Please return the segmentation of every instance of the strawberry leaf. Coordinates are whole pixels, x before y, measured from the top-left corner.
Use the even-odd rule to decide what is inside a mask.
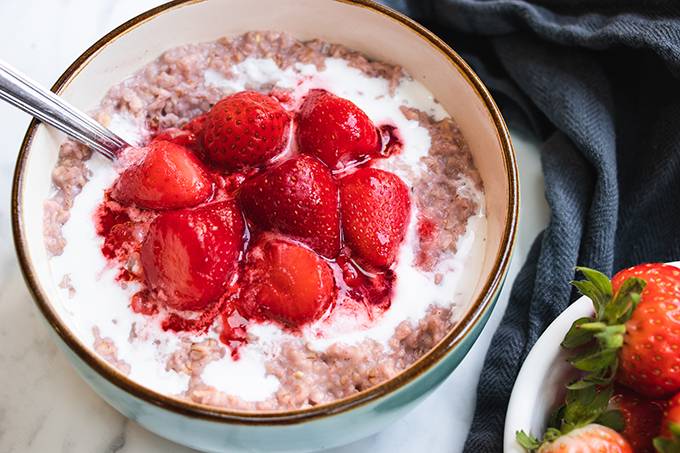
[[[608,410],[600,415],[596,420],[596,423],[610,428],[620,432],[624,430],[625,426],[625,421],[621,411],[617,410]]]
[[[588,317],[584,317],[576,320],[572,325],[561,344],[562,347],[569,349],[585,345],[593,339],[593,332],[581,328],[581,325],[594,321],[593,319]]]
[[[534,451],[538,449],[541,445],[541,441],[533,436],[529,434],[527,434],[523,431],[516,431],[516,441],[524,448],[529,451]]]
[[[601,272],[585,267],[576,267],[576,271],[581,272],[586,279],[579,281],[572,281],[571,284],[577,288],[582,294],[588,297],[592,300],[598,319],[601,319],[605,308],[612,298],[612,287],[609,278]]]
[[[616,358],[616,351],[609,349],[601,350],[597,348],[593,350],[587,351],[585,354],[579,355],[570,360],[573,366],[581,371],[596,372],[608,367],[613,363]]]
[[[630,278],[624,281],[611,302],[606,307],[604,313],[604,319],[609,324],[623,324],[629,319],[634,309],[640,301],[640,295],[646,284],[644,280],[637,278]]]
[[[669,423],[669,429],[671,433],[671,438],[660,437],[654,438],[653,444],[657,452],[662,453],[680,453],[680,424],[676,423]]]

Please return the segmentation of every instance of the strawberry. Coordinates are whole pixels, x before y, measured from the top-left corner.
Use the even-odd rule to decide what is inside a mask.
[[[614,291],[619,288],[622,280],[632,275],[645,281],[646,285],[642,292],[639,304],[626,324],[626,332],[623,345],[619,354],[620,364],[617,380],[640,393],[656,399],[680,391],[680,270],[670,265],[656,263],[636,266],[620,272],[611,280]]]
[[[148,288],[152,290],[159,301],[172,308],[182,310],[201,310],[220,297],[236,275],[238,261],[243,248],[244,224],[241,214],[232,200],[205,205],[198,208],[166,212],[157,217],[151,224],[141,248],[141,262]]]
[[[380,267],[388,267],[395,261],[399,247],[404,238],[410,217],[410,203],[409,190],[400,178],[391,173],[373,168],[362,168],[340,180],[341,214],[345,241],[364,264]]]
[[[680,390],[680,330],[680,294],[675,293],[675,272],[666,265],[655,264],[624,270],[622,275],[614,276],[613,285],[605,275],[589,269],[579,268],[586,276],[588,280],[574,283],[581,292],[592,299],[596,310],[595,319],[585,318],[577,321],[570,332],[573,339],[580,339],[573,346],[581,345],[596,340],[586,352],[575,360],[576,367],[592,374],[586,379],[599,379],[616,373],[616,380],[642,395],[652,398],[661,398]]]
[[[338,206],[338,189],[329,169],[316,158],[304,155],[287,160],[244,182],[238,195],[239,202],[248,220],[260,229],[284,234],[307,245],[318,253],[327,258],[333,258],[338,254],[340,247],[340,222]]]
[[[122,172],[114,184],[111,194],[112,198],[124,204],[132,204],[138,207],[158,210],[165,209],[175,209],[193,206],[205,201],[212,193],[212,184],[208,174],[198,159],[185,147],[166,141],[154,141],[147,146],[145,154],[140,161],[134,163]]]
[[[624,423],[624,429],[621,433],[631,446],[636,453],[654,453],[653,440],[658,433],[658,428],[660,425],[663,414],[665,402],[661,400],[651,400],[636,394],[628,389],[620,388],[610,401],[610,407],[616,409],[621,413]]]
[[[287,144],[290,121],[290,117],[277,100],[269,96],[253,91],[243,91],[224,98],[211,108],[203,125],[203,143],[206,153],[206,159],[215,166],[231,171],[263,165],[279,154]]]
[[[362,162],[379,153],[381,149],[381,138],[375,126],[365,113],[350,101],[339,97],[327,91],[319,89],[313,89],[305,98],[297,116],[297,143],[301,152],[316,156],[334,170],[341,170],[349,166]]]
[[[680,392],[668,401],[667,407],[661,425],[660,436],[654,439],[654,445],[657,451],[661,453],[675,453],[680,452]]]
[[[238,304],[245,316],[277,321],[288,327],[296,328],[308,322],[318,319],[328,308],[333,298],[335,291],[333,274],[328,264],[313,251],[299,244],[284,238],[266,234],[250,248],[246,256],[241,284],[243,288]]]
[[[163,141],[170,142],[188,148],[195,153],[195,152],[200,150],[199,141],[198,137],[192,132],[188,130],[176,128],[167,128],[153,137],[153,141]]]
[[[590,424],[558,436],[542,444],[538,441],[528,436],[519,441],[521,445],[530,451],[536,451],[539,453],[633,453],[633,449],[623,437],[617,432],[610,428],[596,424]]]
[[[638,265],[619,271],[612,279],[612,287],[614,291],[618,290],[623,282],[628,278],[635,277],[645,280],[646,286],[642,294],[644,300],[652,299],[651,293],[662,295],[668,295],[673,296],[680,295],[680,269],[672,265],[661,263],[648,263]]]

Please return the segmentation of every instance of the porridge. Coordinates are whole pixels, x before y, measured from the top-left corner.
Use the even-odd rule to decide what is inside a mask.
[[[110,89],[94,116],[132,144],[113,164],[71,140],[62,144],[53,177],[55,191],[45,203],[44,230],[54,281],[61,295],[57,311],[80,339],[121,372],[150,389],[199,403],[239,410],[288,410],[326,403],[372,387],[398,374],[438,343],[453,326],[469,302],[479,274],[486,232],[483,186],[466,143],[455,122],[422,84],[411,79],[400,67],[373,61],[344,47],[320,41],[301,42],[282,32],[250,32],[241,36],[171,49],[127,79]]]

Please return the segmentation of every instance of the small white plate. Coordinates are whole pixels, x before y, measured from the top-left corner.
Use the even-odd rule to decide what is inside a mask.
[[[572,304],[551,323],[535,344],[523,364],[513,388],[506,415],[504,434],[504,453],[525,453],[525,450],[515,441],[515,433],[521,429],[539,438],[545,430],[548,419],[551,413],[563,399],[566,392],[565,385],[576,373],[567,361],[568,353],[561,348],[560,344],[574,321],[581,317],[594,315],[594,311],[591,299],[582,296]],[[680,262],[667,263],[680,268]]]

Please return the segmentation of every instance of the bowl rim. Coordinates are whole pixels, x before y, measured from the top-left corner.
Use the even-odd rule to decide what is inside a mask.
[[[515,153],[504,119],[486,87],[464,60],[443,41],[423,26],[395,10],[370,0],[327,0],[367,9],[374,13],[381,15],[414,32],[453,64],[462,74],[485,106],[494,123],[496,133],[501,146],[509,191],[509,201],[506,213],[507,220],[491,273],[481,290],[480,295],[470,306],[463,317],[437,345],[396,376],[375,386],[344,398],[309,408],[284,411],[237,411],[199,404],[156,392],[130,379],[87,348],[61,321],[47,300],[29,256],[22,217],[24,169],[34,136],[40,123],[34,119],[30,123],[21,145],[16,164],[12,187],[11,210],[13,238],[21,270],[33,299],[42,314],[63,342],[77,357],[108,382],[133,397],[180,415],[218,422],[247,425],[280,425],[295,424],[348,411],[379,399],[400,389],[435,366],[469,335],[493,305],[508,269],[517,231],[519,208],[519,179]],[[173,0],[142,13],[118,26],[98,40],[73,62],[57,80],[50,90],[59,94],[91,59],[110,43],[127,32],[165,12],[208,0]]]

